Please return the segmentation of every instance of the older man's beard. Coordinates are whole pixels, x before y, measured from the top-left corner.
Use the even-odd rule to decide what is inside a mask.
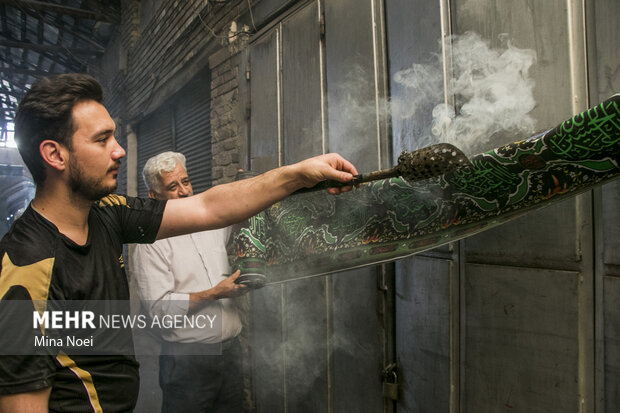
[[[106,196],[115,191],[117,186],[116,181],[113,185],[105,186],[103,182],[104,177],[100,179],[85,178],[83,173],[79,166],[71,159],[70,163],[69,178],[69,182],[72,192],[90,201],[96,201]]]

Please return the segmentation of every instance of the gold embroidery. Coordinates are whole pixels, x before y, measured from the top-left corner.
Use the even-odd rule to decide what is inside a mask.
[[[111,206],[116,205],[123,205],[129,207],[129,206],[125,197],[123,196],[118,195],[114,194],[112,194],[100,199],[99,203],[99,207]]]

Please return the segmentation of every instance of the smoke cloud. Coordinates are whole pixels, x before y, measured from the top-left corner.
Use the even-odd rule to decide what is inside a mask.
[[[470,155],[521,138],[529,137],[535,130],[535,120],[528,114],[536,105],[533,95],[534,83],[528,74],[536,60],[535,52],[512,46],[505,35],[502,39],[503,46],[496,49],[474,32],[451,38],[451,48],[447,51],[450,80],[444,81],[444,65],[440,48],[430,63],[414,63],[408,68],[393,74],[392,100],[377,102],[373,90],[374,73],[354,65],[347,76],[330,85],[329,116],[329,134],[334,137],[328,149],[348,155],[347,151],[355,151],[356,160],[371,166],[376,159],[377,143],[369,138],[356,140],[357,136],[374,135],[377,123],[392,121],[394,147],[412,150],[438,142],[448,142],[456,145]],[[253,365],[259,366],[256,387],[261,400],[280,406],[282,402],[305,411],[317,410],[312,397],[325,389],[328,366],[317,358],[309,349],[329,350],[332,362],[354,360],[363,354],[363,346],[352,337],[334,334],[330,339],[329,348],[325,348],[323,313],[314,311],[316,295],[311,293],[307,281],[292,280],[280,285],[270,285],[253,293],[254,311],[260,312],[262,320],[279,320],[284,327],[275,326],[276,338],[273,331],[255,330],[254,340],[263,344],[252,348]],[[296,308],[285,310],[275,304],[285,297]],[[455,106],[446,104],[444,96],[454,97]],[[311,130],[322,130],[318,120]],[[263,329],[270,324],[265,323],[258,326]]]
[[[530,69],[536,61],[535,51],[514,47],[504,34],[500,39],[504,46],[500,48],[493,48],[476,33],[470,32],[463,35],[451,37],[451,46],[445,54],[449,60],[444,63],[442,54],[437,54],[430,64],[414,64],[409,68],[395,73],[393,79],[396,85],[402,89],[391,103],[391,115],[395,125],[410,125],[412,120],[419,121],[426,116],[428,124],[422,128],[416,128],[419,136],[412,136],[404,131],[395,131],[395,137],[402,139],[400,147],[411,147],[410,139],[414,139],[417,147],[439,142],[453,143],[469,154],[489,149],[489,144],[495,145],[528,136],[535,131],[535,121],[529,114],[536,104],[533,94],[535,83],[529,76]],[[447,97],[454,97],[455,106],[445,103],[444,92]],[[428,120],[429,102],[442,102],[435,105]],[[447,73],[452,76],[448,82],[444,82],[444,67],[448,67]]]

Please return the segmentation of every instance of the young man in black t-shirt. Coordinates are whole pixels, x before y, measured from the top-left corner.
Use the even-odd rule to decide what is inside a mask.
[[[102,104],[102,91],[98,82],[88,75],[72,74],[42,79],[34,84],[19,104],[15,124],[18,148],[35,181],[36,194],[28,209],[0,242],[0,301],[17,300],[50,303],[60,300],[128,300],[128,290],[121,255],[122,243],[147,243],[166,237],[227,226],[253,215],[296,190],[330,178],[347,183],[357,171],[351,164],[336,154],[328,154],[276,169],[254,178],[215,187],[195,196],[167,201],[159,201],[110,195],[115,190],[118,170],[125,152],[114,138],[115,124]],[[111,356],[75,355],[59,353],[47,355],[0,356],[0,413],[41,412],[123,412],[132,410],[136,402],[138,386],[138,365],[131,353]],[[3,331],[0,347],[24,334],[26,327],[11,332]],[[335,195],[351,188],[329,189]]]
[[[123,243],[151,242],[155,239],[166,202],[109,195],[92,207],[88,219],[88,238],[82,246],[60,232],[54,224],[32,208],[28,208],[0,243],[2,258],[2,275],[0,279],[0,294],[3,300],[33,300],[37,302],[50,302],[68,300],[129,300],[128,287],[121,256]],[[114,356],[57,354],[52,357],[40,355],[16,355],[0,357],[0,394],[29,392],[37,389],[53,387],[49,401],[49,410],[66,412],[129,411],[133,408],[138,389],[138,364],[130,352]],[[121,331],[112,329],[100,334],[114,335],[113,340],[127,339]],[[26,345],[30,340],[29,336],[10,337]]]

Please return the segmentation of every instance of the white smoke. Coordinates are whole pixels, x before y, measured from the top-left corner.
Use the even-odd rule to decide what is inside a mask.
[[[420,110],[430,102],[437,101],[443,92],[443,79],[440,62],[436,64],[419,64],[415,63],[409,68],[398,72],[394,74],[394,81],[404,86],[403,93],[398,99],[392,101],[391,109],[393,118],[407,119],[412,117]]]
[[[454,144],[470,154],[472,150],[486,149],[487,144],[502,133],[511,133],[505,139],[526,137],[535,131],[535,121],[529,114],[536,105],[533,95],[534,83],[528,72],[537,59],[534,50],[516,48],[511,44],[506,35],[502,36],[503,48],[493,48],[477,34],[469,32],[463,35],[451,37],[451,46],[446,54],[450,60],[448,73],[452,75],[448,82],[444,82],[444,64],[441,54],[436,55],[435,63],[427,64],[414,64],[409,68],[396,73],[392,79],[404,89],[391,103],[393,119],[398,123],[414,117],[420,120],[418,110],[428,108],[429,102],[441,102],[434,107],[429,127],[424,130],[423,136],[412,137],[423,146],[436,142],[446,142]],[[443,102],[444,91],[446,96],[454,96],[456,107]]]

